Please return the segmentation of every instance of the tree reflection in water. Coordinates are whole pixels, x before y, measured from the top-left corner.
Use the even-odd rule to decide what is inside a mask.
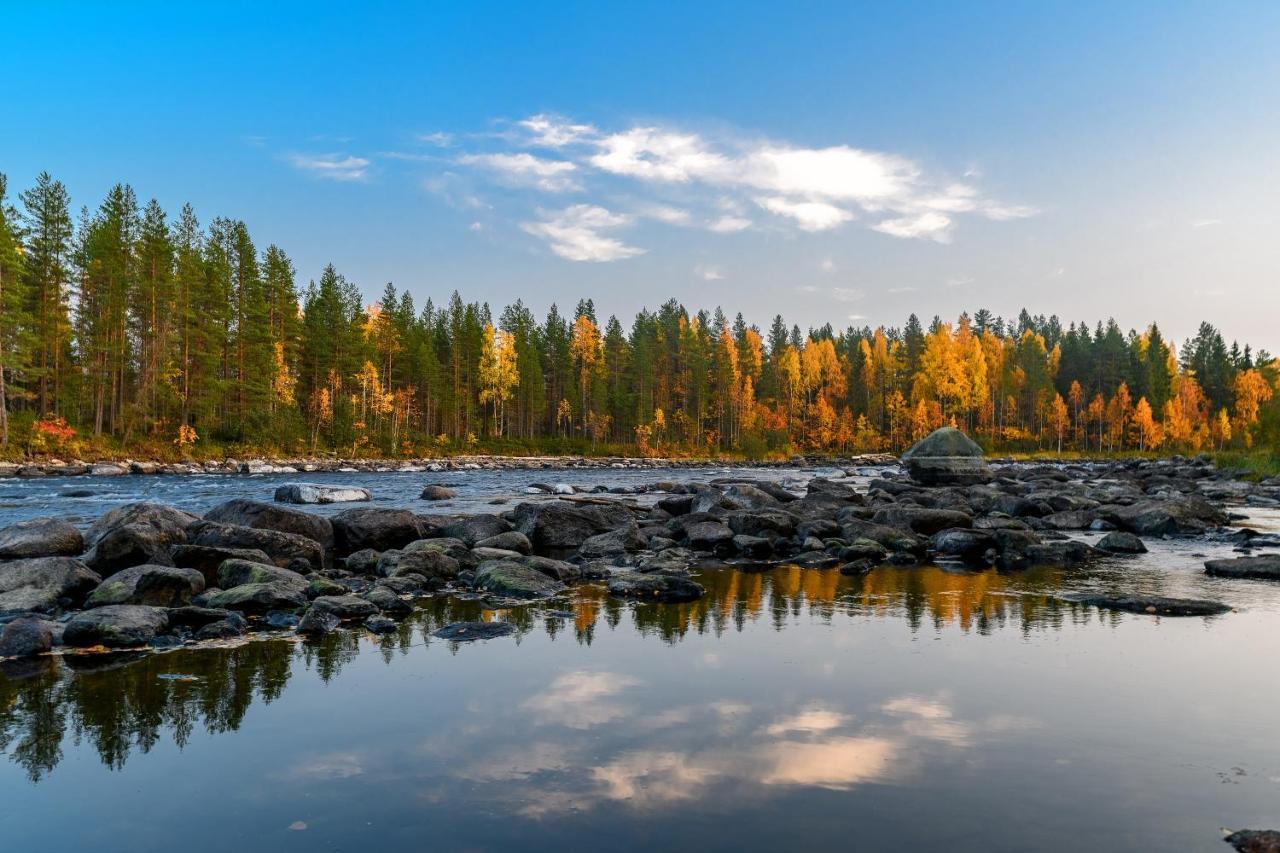
[[[378,637],[342,630],[313,643],[275,637],[219,647],[178,649],[166,653],[68,656],[7,663],[0,676],[0,748],[36,782],[60,763],[65,738],[90,743],[107,766],[121,769],[135,751],[148,752],[166,731],[178,747],[186,745],[198,726],[213,734],[238,730],[255,698],[267,705],[278,697],[300,669],[328,682],[372,643],[387,663],[417,647],[434,644],[456,653],[457,646],[430,636],[438,627],[460,620],[501,619],[516,626],[515,642],[540,626],[553,641],[570,631],[577,642],[588,645],[629,618],[637,632],[675,644],[689,632],[721,634],[767,618],[778,631],[799,618],[903,618],[912,629],[953,627],[985,634],[1012,624],[1024,632],[1098,618],[1096,612],[1054,597],[1064,582],[1063,570],[1041,569],[1016,575],[981,572],[955,572],[932,566],[905,569],[882,567],[862,577],[843,577],[836,571],[785,566],[762,571],[711,568],[698,577],[709,594],[689,604],[632,604],[609,598],[601,585],[576,588],[570,599],[493,611],[478,600],[441,596],[420,600],[416,614],[390,635]]]

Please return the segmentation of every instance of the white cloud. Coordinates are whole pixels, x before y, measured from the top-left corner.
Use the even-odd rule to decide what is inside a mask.
[[[590,124],[575,124],[557,116],[538,114],[520,121],[516,124],[530,132],[529,144],[541,147],[554,148],[561,148],[595,136],[598,131]]]
[[[629,716],[631,712],[627,707],[612,700],[620,693],[641,683],[636,678],[618,673],[577,670],[557,677],[541,692],[524,701],[521,707],[532,712],[541,723],[584,729]]]
[[[950,288],[959,287],[973,283],[976,280],[970,276],[954,276],[949,278],[945,281],[945,285]]]
[[[846,318],[850,321],[861,321],[866,320],[866,315],[858,314],[849,314]]]
[[[455,139],[452,134],[444,132],[432,132],[434,133],[419,134],[417,138],[419,141],[437,147],[453,147]]]
[[[884,220],[873,226],[873,230],[900,238],[930,238],[943,243],[950,241],[949,232],[952,221],[947,215],[934,211],[921,214]]]
[[[640,205],[635,215],[673,225],[687,225],[692,220],[689,211],[667,205],[657,204]]]
[[[547,215],[540,221],[522,223],[521,228],[528,233],[545,239],[554,253],[568,260],[583,262],[610,262],[643,254],[645,250],[624,243],[600,232],[630,224],[631,217],[613,213],[602,207],[580,203]]]
[[[756,199],[758,205],[775,214],[793,219],[802,230],[814,232],[833,228],[853,218],[852,214],[848,211],[825,202],[811,201],[792,201],[782,197],[766,197]]]
[[[917,289],[913,286],[899,286],[897,287],[892,287],[887,289],[887,293],[892,294],[897,294],[913,292]]]
[[[748,219],[738,216],[726,215],[716,218],[708,223],[707,228],[716,233],[735,233],[750,228],[753,223]]]
[[[864,291],[852,288],[837,287],[832,289],[831,293],[834,299],[841,302],[853,302],[861,300],[864,296]]]
[[[497,173],[510,183],[532,186],[548,192],[562,192],[580,189],[572,176],[577,170],[577,165],[568,161],[539,158],[527,153],[522,152],[513,154],[504,153],[477,155],[464,155],[458,159],[459,164],[479,166]]]
[[[719,266],[711,265],[700,265],[695,266],[694,273],[704,280],[709,281],[720,280],[724,278],[723,271]]]
[[[371,164],[367,159],[350,155],[331,154],[327,155],[307,155],[295,153],[288,155],[289,162],[297,168],[323,179],[341,181],[358,181],[364,179]]]
[[[1197,229],[1221,225],[1223,223],[1221,219],[1213,218],[1194,220],[1191,227]]]
[[[825,272],[830,272],[835,270],[836,266],[833,260],[829,258],[826,258],[820,264],[820,268]]]
[[[709,150],[698,134],[666,132],[650,127],[639,127],[620,133],[612,134],[602,139],[599,144],[600,152],[588,158],[591,164],[604,171],[645,179],[673,182],[686,182],[696,178],[709,179],[724,172],[729,166],[728,158]]]

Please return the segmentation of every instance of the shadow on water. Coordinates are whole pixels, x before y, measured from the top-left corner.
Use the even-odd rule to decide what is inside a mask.
[[[457,654],[458,644],[434,638],[431,633],[450,622],[499,619],[515,626],[515,643],[540,628],[552,640],[563,635],[589,646],[601,632],[631,628],[641,636],[676,645],[691,632],[718,636],[764,622],[779,633],[802,618],[828,624],[837,619],[901,619],[915,632],[949,627],[985,635],[1008,627],[1027,632],[1095,621],[1113,625],[1123,618],[1060,599],[1067,572],[1046,567],[1015,575],[950,570],[935,566],[908,568],[881,567],[864,576],[844,577],[837,571],[783,566],[764,571],[744,571],[729,567],[703,570],[698,579],[708,589],[706,597],[688,604],[627,603],[608,597],[602,585],[579,586],[568,599],[495,611],[467,597],[439,596],[420,600],[414,615],[391,634],[379,637],[343,630],[314,641],[275,637],[227,645],[179,649],[167,652],[61,656],[9,662],[0,667],[0,750],[38,782],[62,760],[64,740],[90,744],[106,766],[121,769],[134,753],[148,753],[166,730],[176,746],[184,747],[198,727],[211,735],[237,731],[254,701],[269,705],[282,694],[293,678],[312,674],[327,683],[368,647],[388,662],[417,648],[435,645]]]

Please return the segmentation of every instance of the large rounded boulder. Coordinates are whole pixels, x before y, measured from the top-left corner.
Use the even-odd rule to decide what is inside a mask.
[[[990,482],[994,476],[986,462],[981,448],[960,430],[952,427],[941,427],[931,433],[904,453],[901,457],[912,480],[925,486],[972,485]]]

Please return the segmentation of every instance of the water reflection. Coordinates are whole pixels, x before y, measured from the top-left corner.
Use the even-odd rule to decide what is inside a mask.
[[[66,656],[10,665],[0,677],[0,748],[36,782],[60,762],[67,741],[90,744],[106,766],[119,769],[135,754],[148,752],[166,731],[180,749],[198,728],[213,734],[237,731],[254,701],[270,706],[293,679],[312,675],[327,683],[363,654],[376,653],[388,664],[428,645],[451,655],[465,655],[464,647],[431,637],[433,631],[449,622],[500,618],[516,626],[516,645],[535,633],[588,646],[606,636],[639,634],[641,645],[656,638],[674,646],[692,635],[713,637],[758,627],[779,631],[803,623],[827,624],[841,620],[904,620],[913,632],[951,628],[987,635],[1007,626],[1023,632],[1097,621],[1110,625],[1123,619],[1058,599],[1066,580],[1062,570],[1042,569],[1016,575],[949,571],[938,567],[880,568],[863,577],[842,577],[838,572],[782,567],[769,571],[708,570],[700,575],[708,596],[689,605],[631,604],[608,598],[602,586],[583,586],[565,600],[501,611],[487,610],[481,601],[443,595],[421,601],[414,617],[383,638],[346,631],[304,644],[291,637],[134,656]],[[715,779],[746,773],[768,785],[801,784],[838,787],[885,776],[900,763],[906,739],[962,746],[969,735],[940,698],[898,697],[877,711],[891,722],[869,727],[852,719],[847,709],[818,704],[801,705],[772,720],[755,720],[757,709],[727,700],[700,706],[659,707],[637,717],[643,682],[628,672],[584,669],[560,673],[512,706],[512,727],[521,731],[548,725],[579,732],[624,722],[641,733],[681,726],[752,737],[753,749],[684,753],[624,752],[591,772],[599,796],[643,803],[655,798],[680,798]],[[566,744],[534,743],[492,766],[464,761],[473,780],[529,778],[566,765]],[[339,777],[357,774],[359,764],[349,756],[331,756],[298,773]],[[719,652],[704,650],[700,661],[714,666]],[[746,730],[746,719],[754,719],[757,731]],[[1089,579],[1076,572],[1071,583]],[[542,801],[534,811],[552,809]]]

